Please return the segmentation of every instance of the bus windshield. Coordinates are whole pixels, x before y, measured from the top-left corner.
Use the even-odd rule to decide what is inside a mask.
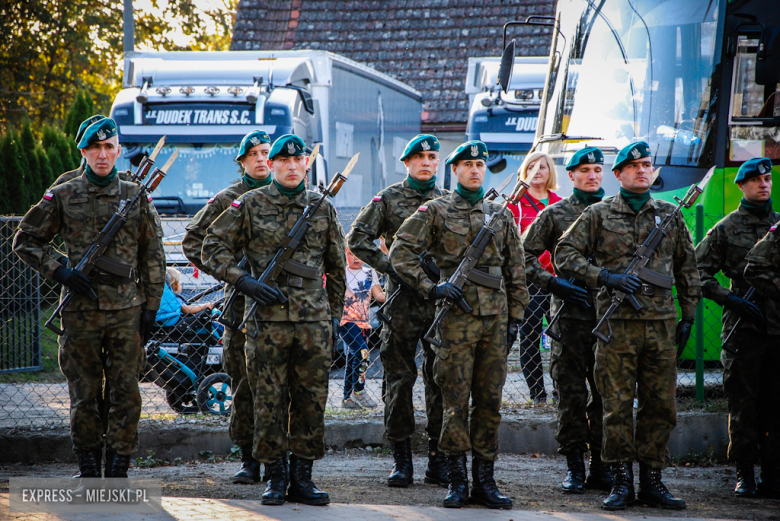
[[[543,135],[592,136],[602,139],[589,141],[551,141],[541,147],[555,156],[567,156],[583,146],[596,146],[613,153],[632,142],[643,140],[650,144],[655,165],[709,166],[714,145],[714,106],[721,42],[718,17],[720,0],[558,0],[561,33],[554,37],[555,61],[546,91],[541,131]]]
[[[180,154],[170,169],[167,176],[155,191],[154,197],[179,197],[184,203],[202,205],[217,193],[241,177],[240,165],[233,160],[238,153],[238,146],[233,144],[177,144],[164,146],[155,160],[155,165],[161,168],[177,148]],[[121,156],[116,166],[120,170],[134,170],[129,158],[138,154],[150,154],[154,148],[155,143],[123,143]]]

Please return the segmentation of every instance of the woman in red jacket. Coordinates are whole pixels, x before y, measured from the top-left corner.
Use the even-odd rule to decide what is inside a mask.
[[[520,355],[521,365],[534,405],[544,404],[548,400],[544,386],[543,371],[540,350],[540,339],[543,328],[543,318],[546,314],[549,320],[550,297],[536,285],[528,284],[528,290],[531,298],[520,330],[521,336]],[[547,206],[562,199],[552,190],[558,190],[557,176],[552,158],[546,153],[537,152],[527,155],[518,172],[519,177],[529,183],[530,187],[518,205],[508,205],[518,223],[521,235],[536,218],[539,212]],[[547,271],[554,274],[550,252],[545,251],[539,258],[542,265]],[[533,179],[527,179],[528,174],[539,162],[540,167]]]

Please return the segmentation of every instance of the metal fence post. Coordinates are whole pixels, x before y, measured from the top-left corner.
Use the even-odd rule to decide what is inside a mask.
[[[696,398],[697,402],[704,402],[704,307],[703,300],[698,303],[696,310],[695,353],[695,378]],[[702,204],[697,204],[695,212],[695,226],[696,244],[698,245],[704,237],[704,209]]]

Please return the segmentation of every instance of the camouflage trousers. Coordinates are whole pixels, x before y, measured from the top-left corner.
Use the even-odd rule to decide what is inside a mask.
[[[105,446],[117,454],[128,455],[136,451],[139,439],[137,430],[142,404],[138,382],[144,359],[139,329],[140,325],[141,305],[125,309],[112,311],[63,311],[63,322],[65,333],[59,339],[59,361],[62,372],[67,380],[71,403],[70,412],[71,437],[75,451],[103,449],[104,441],[104,426],[97,400],[102,396],[104,376],[109,389],[109,405],[105,435]]]
[[[559,453],[566,454],[577,449],[584,452],[589,448],[601,451],[603,436],[603,420],[602,401],[595,382],[593,369],[595,360],[594,352],[596,340],[591,332],[596,324],[596,320],[583,320],[561,317],[555,327],[554,332],[560,335],[562,342],[552,341],[550,368],[551,376],[555,382],[559,397],[557,412],[558,424],[556,434],[556,439],[560,445]]]
[[[602,397],[604,416],[604,434],[602,460],[607,463],[641,461],[655,469],[663,469],[671,463],[668,445],[670,435],[676,425],[676,405],[675,398],[677,378],[676,347],[674,343],[676,320],[628,320],[612,319],[613,336],[611,342],[607,344],[599,340],[597,346],[594,371],[597,387]],[[634,429],[633,406],[635,391],[638,399],[635,435]]]
[[[222,358],[224,371],[231,377],[231,385],[233,393],[233,397],[230,415],[229,435],[232,442],[241,447],[252,443],[254,432],[254,403],[247,376],[245,348],[246,335],[241,331],[226,327],[222,338],[223,354]],[[235,316],[244,316],[244,297],[238,297],[235,302]]]
[[[300,458],[309,459],[321,459],[324,455],[324,413],[327,399],[329,372],[332,359],[332,327],[330,321],[302,322],[259,322],[258,336],[253,339],[254,323],[250,320],[248,324],[246,344],[247,375],[254,399],[254,425],[253,458],[262,463],[272,463],[286,455],[288,450]]]
[[[777,371],[780,366],[780,337],[763,333],[752,329],[741,328],[734,333],[729,341],[729,346],[739,351],[736,357],[723,350],[720,358],[724,366],[723,383],[725,394],[728,400],[729,416],[729,442],[728,455],[731,460],[753,462],[760,458],[762,463],[772,462],[780,464],[780,386],[777,382]]]
[[[441,389],[443,405],[443,424],[438,446],[448,455],[456,455],[471,450],[483,460],[496,460],[498,452],[498,430],[501,419],[500,409],[506,374],[508,349],[506,343],[507,315],[475,316],[464,313],[455,305],[442,322],[442,346],[438,351],[434,364],[435,379]]]
[[[422,371],[426,405],[427,425],[426,430],[430,438],[438,439],[441,431],[442,421],[442,401],[441,392],[433,377],[434,354],[427,342],[421,340],[428,330],[432,322],[435,310],[432,303],[409,295],[404,292],[397,297],[386,314],[390,320],[390,327],[384,325],[380,336],[381,340],[380,355],[384,373],[383,381],[385,436],[392,443],[398,443],[412,436],[415,428],[415,420],[413,402],[413,389],[418,373],[415,358],[418,342],[422,345],[423,362]]]

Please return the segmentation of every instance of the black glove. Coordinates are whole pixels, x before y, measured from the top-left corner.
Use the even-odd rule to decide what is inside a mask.
[[[263,306],[267,306],[280,301],[279,298],[279,290],[255,279],[247,274],[243,274],[238,280],[235,285],[236,289],[245,295],[253,299]]]
[[[678,322],[676,329],[675,342],[678,347],[678,353],[680,353],[689,340],[692,330],[694,322],[694,318],[684,318]]]
[[[340,319],[336,318],[332,318],[332,323],[333,337],[334,345],[337,340],[338,340],[340,328]]]
[[[433,259],[431,255],[425,250],[420,256],[420,263],[423,270],[428,279],[437,284],[440,280],[441,275],[440,270]]]
[[[143,310],[140,320],[140,325],[139,330],[141,335],[142,341],[142,346],[146,345],[152,336],[155,324],[156,316],[157,312],[153,310]]]
[[[511,345],[516,341],[520,328],[522,321],[517,320],[510,317],[508,321],[507,332],[507,343],[511,349]]]
[[[588,301],[588,294],[586,290],[577,286],[568,280],[558,277],[554,277],[549,280],[547,288],[551,293],[563,299],[569,303],[582,306],[590,309],[590,305]]]
[[[68,267],[68,264],[69,260],[67,256],[61,256],[57,258],[57,262],[62,266],[64,267]]]
[[[448,282],[443,282],[434,287],[431,291],[429,295],[431,299],[437,300],[445,298],[455,301],[461,299],[463,295],[463,290],[455,284]]]
[[[745,299],[736,296],[731,292],[726,298],[723,307],[735,312],[742,318],[756,324],[765,324],[765,319],[761,312],[760,308],[756,305]]]
[[[602,269],[598,277],[597,282],[600,286],[605,286],[610,289],[630,294],[632,294],[640,288],[641,282],[639,278],[635,276],[621,273],[619,274],[610,273],[607,269]]]
[[[63,285],[73,292],[80,294],[88,294],[93,292],[90,281],[90,279],[75,269],[64,266],[59,266],[54,272],[52,278],[57,282]]]

